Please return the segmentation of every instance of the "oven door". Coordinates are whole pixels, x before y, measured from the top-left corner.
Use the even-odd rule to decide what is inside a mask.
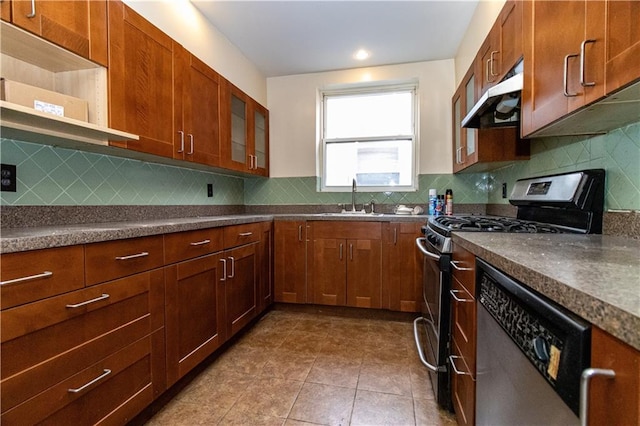
[[[434,252],[435,248],[423,237],[416,239],[416,245],[424,257],[422,315],[414,321],[414,336],[419,357],[422,363],[429,369],[431,382],[437,400],[443,407],[450,408],[450,384],[447,366],[449,329],[449,302],[450,272],[448,268],[450,258],[450,254]]]

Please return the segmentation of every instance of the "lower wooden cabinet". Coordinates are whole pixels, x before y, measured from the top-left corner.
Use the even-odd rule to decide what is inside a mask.
[[[298,303],[307,303],[309,299],[307,293],[307,221],[275,221],[274,226],[274,298],[275,302]]]
[[[124,424],[166,389],[164,355],[164,276],[161,268],[3,310],[1,326],[2,355],[0,362],[2,392],[0,396],[2,409],[1,422],[7,424],[91,424],[103,421]]]
[[[218,253],[203,256],[166,267],[166,323],[167,345],[167,381],[171,385],[211,354],[225,341],[224,308],[225,292],[222,259],[222,255]]]
[[[273,282],[273,227],[272,222],[263,222],[261,225],[261,235],[258,247],[259,257],[259,272],[257,277],[258,281],[258,292],[259,298],[258,309],[258,313],[261,313],[265,310],[272,304],[274,299]]]
[[[463,425],[475,425],[475,396],[476,360],[477,308],[475,296],[475,256],[458,245],[454,244],[451,265],[452,271],[451,308],[451,353],[450,362],[452,386],[452,401],[458,424]]]
[[[224,270],[226,274],[224,278],[225,298],[225,321],[227,338],[233,336],[251,321],[257,315],[257,279],[258,267],[257,242],[228,250],[224,252],[223,259],[226,265]]]
[[[422,295],[423,261],[423,255],[416,249],[415,240],[421,236],[421,230],[422,222],[391,222],[383,225],[384,237],[383,270],[384,274],[383,289],[383,307],[394,311],[411,312],[420,312]]]
[[[382,224],[378,222],[320,222],[311,222],[311,250],[309,270],[312,291],[313,303],[320,304],[372,308],[382,308]]]
[[[614,371],[615,378],[597,377],[591,379],[590,388],[588,418],[590,425],[640,425],[640,352],[616,338],[596,327],[592,327],[592,347],[591,364],[592,368],[610,369]]]

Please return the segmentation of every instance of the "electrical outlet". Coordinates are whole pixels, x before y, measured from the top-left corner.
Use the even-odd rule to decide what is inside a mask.
[[[17,178],[17,170],[16,165],[1,164],[0,170],[1,178],[1,191],[17,192],[16,186]]]
[[[213,197],[213,185],[211,184],[207,184],[207,197]]]
[[[503,183],[502,184],[502,198],[505,199],[507,198],[507,183],[505,182]]]

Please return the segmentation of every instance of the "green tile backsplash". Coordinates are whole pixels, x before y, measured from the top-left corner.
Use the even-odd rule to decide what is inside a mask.
[[[269,178],[242,178],[91,153],[7,139],[0,139],[0,161],[18,166],[18,192],[0,192],[1,205],[270,205],[351,203],[350,193],[335,193],[317,192],[317,177]],[[447,188],[453,189],[455,203],[469,204],[508,203],[501,196],[501,183],[507,182],[509,189],[518,178],[590,168],[604,168],[607,172],[605,208],[640,210],[640,122],[603,135],[587,137],[548,138],[532,140],[531,161],[518,162],[490,173],[428,174],[419,176],[419,190],[415,192],[403,192],[357,193],[357,203],[369,203],[372,199],[381,204],[426,204],[429,188],[436,188],[440,194]],[[207,198],[206,183],[214,184],[214,197]]]
[[[566,172],[591,168],[602,168],[606,170],[606,182],[605,209],[640,210],[640,123],[635,123],[604,135],[575,137],[557,137],[532,140],[530,161],[516,163],[492,172],[489,177],[495,184],[488,196],[489,203],[507,203],[507,200],[501,198],[501,183],[507,181],[509,192],[515,180],[520,178]]]
[[[244,180],[240,178],[116,157],[5,139],[0,139],[0,160],[4,163],[17,165],[17,192],[1,192],[0,202],[4,205],[243,205]],[[208,198],[206,188],[209,183],[213,184],[213,197]]]

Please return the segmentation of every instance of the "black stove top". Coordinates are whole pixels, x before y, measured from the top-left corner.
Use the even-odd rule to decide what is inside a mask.
[[[545,223],[517,219],[515,218],[491,216],[460,215],[454,216],[437,216],[432,218],[431,222],[443,235],[447,235],[452,231],[498,232],[521,233],[559,233],[568,232],[566,228]]]

